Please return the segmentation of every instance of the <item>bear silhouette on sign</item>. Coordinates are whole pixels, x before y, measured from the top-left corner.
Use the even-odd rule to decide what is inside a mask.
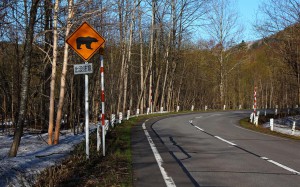
[[[76,39],[77,49],[82,49],[81,46],[82,44],[86,45],[87,50],[88,49],[92,49],[91,47],[91,43],[93,42],[97,42],[99,41],[95,38],[93,38],[89,36],[85,37],[79,37]]]

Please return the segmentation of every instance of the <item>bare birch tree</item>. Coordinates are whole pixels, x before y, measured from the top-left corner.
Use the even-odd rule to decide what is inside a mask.
[[[64,49],[63,67],[61,76],[60,91],[58,107],[57,112],[55,129],[54,142],[54,144],[58,144],[59,142],[59,138],[60,128],[62,116],[64,100],[65,96],[66,84],[67,68],[68,62],[68,51],[69,47],[66,43]],[[66,29],[65,36],[68,36],[72,25],[71,20],[74,15],[74,10],[73,5],[74,1],[72,0],[68,0],[68,13],[67,24]]]
[[[220,107],[223,107],[224,103],[225,95],[225,80],[227,75],[232,67],[229,67],[229,59],[230,53],[228,49],[233,46],[237,44],[239,39],[242,32],[242,28],[238,21],[238,14],[229,0],[213,0],[211,5],[211,9],[208,16],[208,24],[206,28],[205,28],[210,35],[212,39],[217,43],[213,51],[215,55],[217,64],[216,69],[217,74],[218,72],[219,84],[219,95]]]
[[[9,154],[10,157],[15,157],[17,154],[23,132],[23,129],[27,112],[29,82],[30,70],[31,62],[33,57],[32,54],[33,48],[34,28],[36,21],[36,19],[38,7],[40,0],[33,0],[31,3],[29,14],[25,10],[26,23],[25,38],[24,53],[24,57],[22,61],[23,68],[22,73],[21,87],[20,98],[20,105],[18,110],[18,114],[16,128],[14,134],[13,142],[10,149]],[[25,7],[28,5],[24,5]]]
[[[123,97],[124,83],[123,79],[124,79],[126,62],[125,61],[126,50],[125,39],[126,25],[125,21],[127,16],[123,14],[126,14],[123,8],[124,6],[124,0],[118,0],[117,7],[118,5],[119,30],[119,34],[121,49],[120,54],[121,52],[121,66],[118,83],[119,91],[117,105],[117,112],[119,112],[121,108],[122,98]],[[123,110],[122,112],[124,112]]]
[[[300,49],[300,36],[299,38],[300,30],[300,0],[277,1],[279,0],[269,0],[261,4],[259,12],[263,15],[263,19],[258,19],[255,27],[258,32],[263,38],[270,37],[277,43],[275,45],[270,43],[269,47],[275,52],[279,55],[279,61],[285,62],[291,69],[293,76],[297,80],[298,94],[298,104],[300,104]]]
[[[53,24],[53,50],[52,65],[52,69],[50,87],[50,97],[49,116],[48,136],[48,144],[51,145],[53,144],[53,135],[54,121],[54,117],[55,97],[55,92],[56,72],[56,68],[58,52],[58,47],[57,49],[58,41],[58,27],[57,29],[58,21],[59,1],[60,0],[56,0],[55,3],[54,7]]]

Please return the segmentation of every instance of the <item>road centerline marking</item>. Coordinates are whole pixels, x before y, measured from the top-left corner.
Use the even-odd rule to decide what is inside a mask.
[[[218,136],[214,136],[214,135],[207,132],[201,128],[197,126],[192,123],[193,122],[192,120],[190,121],[191,125],[192,125],[196,128],[205,133],[222,141],[227,143],[237,148],[255,156],[266,161],[275,165],[281,168],[293,173],[293,174],[300,175],[300,172],[293,169],[289,167],[272,160],[266,157],[260,156],[257,154],[243,148],[234,143],[224,139]],[[245,130],[247,130],[246,128]]]
[[[163,160],[158,151],[151,137],[146,128],[145,123],[143,123],[142,127],[149,143],[155,158],[160,170],[164,180],[167,186],[168,187],[176,187],[176,186],[172,178],[167,173],[165,169],[162,165],[163,165]]]
[[[234,144],[234,143],[224,139],[218,136],[213,136],[216,138],[231,145],[234,146],[236,146],[236,144]]]
[[[300,175],[300,172],[297,171],[284,165],[272,160],[268,159],[267,161],[277,166],[282,168],[295,174]]]
[[[204,129],[201,128],[197,126],[194,127],[198,129],[199,129],[199,130],[204,132]]]

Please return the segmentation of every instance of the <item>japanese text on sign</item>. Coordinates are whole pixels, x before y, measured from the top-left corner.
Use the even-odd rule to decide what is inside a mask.
[[[80,74],[89,74],[93,72],[92,64],[90,63],[86,64],[80,64],[74,65],[74,73],[75,75]]]

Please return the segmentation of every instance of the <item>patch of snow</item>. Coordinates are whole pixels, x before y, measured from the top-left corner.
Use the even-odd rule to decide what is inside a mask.
[[[273,130],[277,132],[279,132],[285,134],[297,136],[300,136],[300,130],[299,130],[297,130],[297,126],[298,128],[299,129],[300,125],[300,115],[296,115],[298,116],[291,116],[283,118],[278,119],[274,119],[274,125]],[[270,122],[268,122],[262,125],[264,126],[262,127],[266,128],[270,128]],[[296,122],[295,124],[296,128],[294,132],[292,130],[292,126],[294,121]]]
[[[33,186],[35,183],[38,175],[47,168],[51,166],[55,165],[59,163],[65,158],[66,158],[76,145],[85,140],[85,133],[74,135],[69,131],[61,131],[59,143],[58,145],[49,146],[47,143],[48,134],[36,134],[34,135],[26,134],[22,137],[20,145],[18,151],[17,157],[12,158],[8,157],[9,150],[13,140],[13,136],[4,135],[0,135],[0,163],[0,187],[9,186],[13,186],[17,187],[26,186]],[[90,133],[96,129],[96,125],[90,123]]]

